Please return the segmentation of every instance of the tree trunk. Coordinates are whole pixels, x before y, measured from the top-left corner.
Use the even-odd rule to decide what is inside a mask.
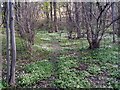
[[[82,16],[81,20],[82,18],[81,27],[83,29],[85,29],[85,20],[84,22],[85,19],[84,14],[85,16],[84,4],[84,2],[82,2]]]
[[[52,4],[54,3],[50,2],[50,16],[51,20],[50,24],[50,28],[49,32],[53,32],[53,16],[52,13],[53,15],[52,8],[53,10]]]
[[[61,11],[61,7],[59,3],[59,8],[58,9],[59,13],[60,21],[62,20]]]
[[[47,25],[46,30],[50,29],[49,28],[49,23],[50,25],[49,20],[49,10],[48,5],[44,6],[46,7],[46,13],[45,11],[46,15],[46,20],[47,18],[46,23]]]
[[[57,20],[56,9],[56,2],[53,2],[54,12],[54,31],[57,32],[58,30],[57,24]]]
[[[13,1],[10,0],[9,5],[10,19],[10,25],[11,39],[11,63],[10,76],[10,85],[15,86],[15,73],[16,59],[16,46],[15,35],[14,22],[14,16],[15,18],[14,13],[14,6]]]
[[[7,3],[6,16],[6,36],[7,42],[6,40],[7,44],[7,54],[6,58],[7,62],[7,76],[6,81],[7,79],[7,84],[9,84],[10,70],[10,36],[9,23],[9,3]]]
[[[120,18],[118,21],[118,37],[120,37]],[[120,16],[120,0],[118,3],[118,16]]]
[[[116,42],[115,37],[115,27],[114,29],[115,24],[114,22],[112,26],[113,32],[113,43],[115,43]],[[114,5],[113,3],[111,7],[112,9],[112,22],[115,18],[114,17],[114,12],[115,14],[114,9]]]
[[[77,32],[77,38],[78,40],[81,36],[80,25],[80,20],[79,22],[80,18],[79,16],[80,12],[79,14],[80,10],[79,12],[80,7],[79,9],[80,3],[78,2],[74,2],[75,6],[75,21]]]
[[[94,49],[99,48],[100,44],[100,43],[95,40],[91,40],[93,41],[89,43],[89,49]]]

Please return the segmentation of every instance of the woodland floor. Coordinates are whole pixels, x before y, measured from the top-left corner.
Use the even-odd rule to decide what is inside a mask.
[[[119,61],[118,55],[119,57],[118,49],[118,45],[116,44],[112,44],[112,41],[111,36],[106,37],[102,40],[100,49],[92,50],[87,49],[88,47],[88,43],[86,39],[87,38],[85,38],[70,40],[67,39],[67,34],[62,32],[61,36],[59,33],[48,33],[44,31],[39,31],[36,35],[35,39],[35,43],[33,46],[33,51],[29,54],[26,49],[24,45],[21,43],[24,41],[17,37],[16,42],[17,40],[17,56],[16,81],[16,85],[19,87],[31,87],[38,88],[42,87],[46,88],[50,87],[63,88],[91,88],[89,87],[98,88],[116,88],[120,85],[119,80],[120,82],[120,77],[119,73],[120,71],[118,67],[119,65]],[[3,54],[5,54],[5,50],[3,50]],[[2,45],[5,45],[4,41]],[[2,66],[6,67],[6,64]],[[6,73],[5,71],[4,74]]]

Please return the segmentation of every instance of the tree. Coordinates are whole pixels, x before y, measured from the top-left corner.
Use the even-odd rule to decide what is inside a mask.
[[[120,18],[118,21],[118,37],[120,37]],[[120,17],[120,2],[118,2],[118,17]]]
[[[113,21],[114,23],[117,19],[108,22],[108,14],[109,10],[113,3],[108,2],[104,3],[96,2],[98,3],[91,3],[92,4],[92,8],[90,4],[90,3],[86,3],[85,8],[84,6],[85,10],[85,19],[87,34],[87,39],[89,43],[89,47],[90,49],[94,49],[99,48],[100,44],[100,40],[101,41],[103,36],[105,32],[109,27],[109,25],[110,27],[112,23],[113,25]]]
[[[6,38],[7,48],[6,46],[7,50],[7,54],[6,58],[7,62],[7,84],[9,84],[9,80],[10,72],[10,35],[9,22],[9,3],[7,3],[7,7],[5,17],[6,15]]]
[[[44,2],[45,11],[46,19],[47,19],[46,22],[47,26],[46,29],[50,29],[49,26],[50,26],[49,23],[50,25],[49,14],[49,5],[50,7],[49,2]]]
[[[11,56],[12,54],[11,58],[12,62],[11,60],[11,65],[10,74],[11,72],[10,77],[10,85],[13,85],[14,87],[15,83],[15,73],[16,59],[16,47],[15,34],[14,21],[14,16],[15,18],[14,13],[14,6],[13,1],[10,0],[9,4],[10,18],[10,25],[9,29],[10,27],[11,39]]]
[[[20,6],[16,7],[18,10],[17,12],[16,10],[16,14],[18,14],[17,17],[16,24],[17,22],[17,30],[19,34],[25,41],[26,46],[31,53],[32,49],[32,45],[34,44],[35,32],[35,31],[38,27],[39,10],[39,5],[40,4],[36,3],[24,2],[26,3],[21,3],[17,4]]]
[[[117,35],[119,39],[118,43],[120,44],[120,18],[118,21],[118,28]],[[120,17],[120,2],[118,2],[118,17]]]
[[[5,16],[6,14],[6,28],[7,42],[7,83],[13,86],[15,85],[15,73],[16,59],[16,46],[15,35],[14,20],[14,2],[11,0],[7,2],[7,7],[6,12]],[[10,57],[11,55],[11,59]]]
[[[50,24],[51,30],[50,28],[49,32],[53,32],[53,10],[52,12],[53,8],[53,2],[50,2],[50,17],[51,19]]]
[[[114,22],[112,26],[113,34],[113,43],[115,43],[116,42],[115,37],[115,24]],[[112,11],[112,22],[115,18],[114,12],[115,14],[114,9],[114,2],[111,7]]]
[[[57,22],[57,13],[56,12],[57,6],[56,2],[53,2],[54,12],[54,31],[57,32],[58,31]]]
[[[74,2],[75,6],[75,21],[77,32],[77,38],[80,38],[81,36],[80,23],[80,2]]]

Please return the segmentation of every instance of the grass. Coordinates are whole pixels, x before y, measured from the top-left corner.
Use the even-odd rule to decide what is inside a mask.
[[[19,37],[16,37],[16,50],[18,55],[17,54],[18,57],[16,58],[21,58],[19,56],[26,55],[27,51],[27,50],[24,44],[23,45],[24,41]],[[6,55],[6,38],[7,37],[3,36],[2,43],[2,53],[5,57]]]
[[[24,69],[25,73],[22,74],[18,79],[18,84],[21,86],[27,86],[35,84],[38,80],[41,80],[46,79],[46,78],[51,76],[52,74],[52,68],[53,70],[52,65],[48,60],[43,60],[38,62],[37,62],[26,66]]]
[[[57,78],[54,83],[55,83],[56,87],[63,88],[89,88],[91,86],[87,79],[85,77],[90,74],[88,72],[86,75],[86,72],[79,72],[74,69],[74,67],[77,67],[78,65],[77,60],[78,62],[77,58],[73,57],[68,57],[62,56],[58,59],[60,60],[58,64],[57,74]]]
[[[120,72],[118,68],[118,50],[116,45],[116,49],[114,45],[114,47],[108,48],[104,48],[96,49],[95,51],[91,50],[82,50],[82,53],[80,50],[81,55],[79,56],[64,56],[64,54],[61,58],[60,56],[60,60],[58,64],[58,72],[57,70],[58,79],[56,79],[55,84],[58,87],[66,88],[71,87],[79,88],[78,87],[84,88],[95,87],[99,88],[104,87],[110,87],[117,88],[118,84],[117,78],[119,77],[118,73]],[[102,77],[105,78],[107,75],[107,79],[106,79],[102,81],[98,80],[98,82],[105,82],[104,84],[100,86],[101,85],[94,85],[95,82],[90,82],[89,78],[94,76],[98,78],[100,78],[99,75],[104,72],[108,72],[106,76],[103,75]],[[86,64],[86,67],[85,70],[82,70],[82,69]],[[79,65],[83,65],[83,67],[82,66]]]
[[[27,60],[31,59],[29,63],[24,63],[25,65],[21,69],[22,74],[19,74],[19,78],[18,76],[17,79],[19,85],[18,86],[26,87],[35,85],[37,82],[48,78],[52,76],[51,75],[55,74],[55,79],[52,83],[53,86],[61,88],[91,88],[89,87],[98,88],[103,88],[101,87],[110,88],[116,88],[118,87],[120,83],[118,82],[120,77],[119,72],[120,74],[120,70],[118,68],[119,62],[118,55],[119,57],[118,50],[118,45],[116,44],[112,44],[112,39],[110,36],[106,37],[101,42],[101,46],[100,48],[95,50],[91,50],[87,49],[88,47],[88,43],[86,39],[84,38],[77,40],[68,40],[66,37],[67,33],[62,33],[61,37],[59,33],[48,33],[45,31],[40,31],[36,34],[35,39],[35,45],[33,45],[33,49],[32,56],[33,58],[30,59],[31,56],[26,53],[25,49],[22,45],[21,43],[21,39],[19,38],[16,39],[17,43],[17,51],[19,60],[17,61],[19,62],[25,59],[24,61],[27,62],[25,57],[27,57]],[[57,54],[55,57],[55,49],[52,45],[56,42],[61,48],[60,52],[57,52]],[[51,59],[55,58],[57,62],[55,66],[55,71],[53,74],[54,69],[54,65]],[[23,63],[18,63],[18,68]],[[47,59],[52,58],[49,60]]]

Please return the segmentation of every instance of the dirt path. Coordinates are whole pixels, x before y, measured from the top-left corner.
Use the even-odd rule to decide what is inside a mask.
[[[50,77],[48,79],[39,81],[35,87],[40,87],[47,88],[51,87],[49,88],[53,87],[51,88],[57,88],[52,86],[52,81],[53,83],[56,78],[56,74],[57,66],[58,58],[60,54],[61,47],[59,43],[56,38],[51,36],[52,38],[53,39],[51,43],[52,44],[51,48],[52,46],[52,50],[53,52],[49,55],[49,59],[50,61],[53,65],[53,75]]]
[[[57,64],[59,61],[58,58],[60,54],[60,51],[61,51],[61,47],[59,43],[55,37],[52,37],[53,41],[51,42],[52,44],[53,53],[51,53],[51,55],[50,55],[50,61],[53,64],[53,75],[50,78],[49,80],[52,82],[54,82],[55,79],[56,79],[56,71],[57,71],[57,67],[58,65]],[[51,84],[51,83],[50,83]],[[51,85],[50,86],[51,86]]]

